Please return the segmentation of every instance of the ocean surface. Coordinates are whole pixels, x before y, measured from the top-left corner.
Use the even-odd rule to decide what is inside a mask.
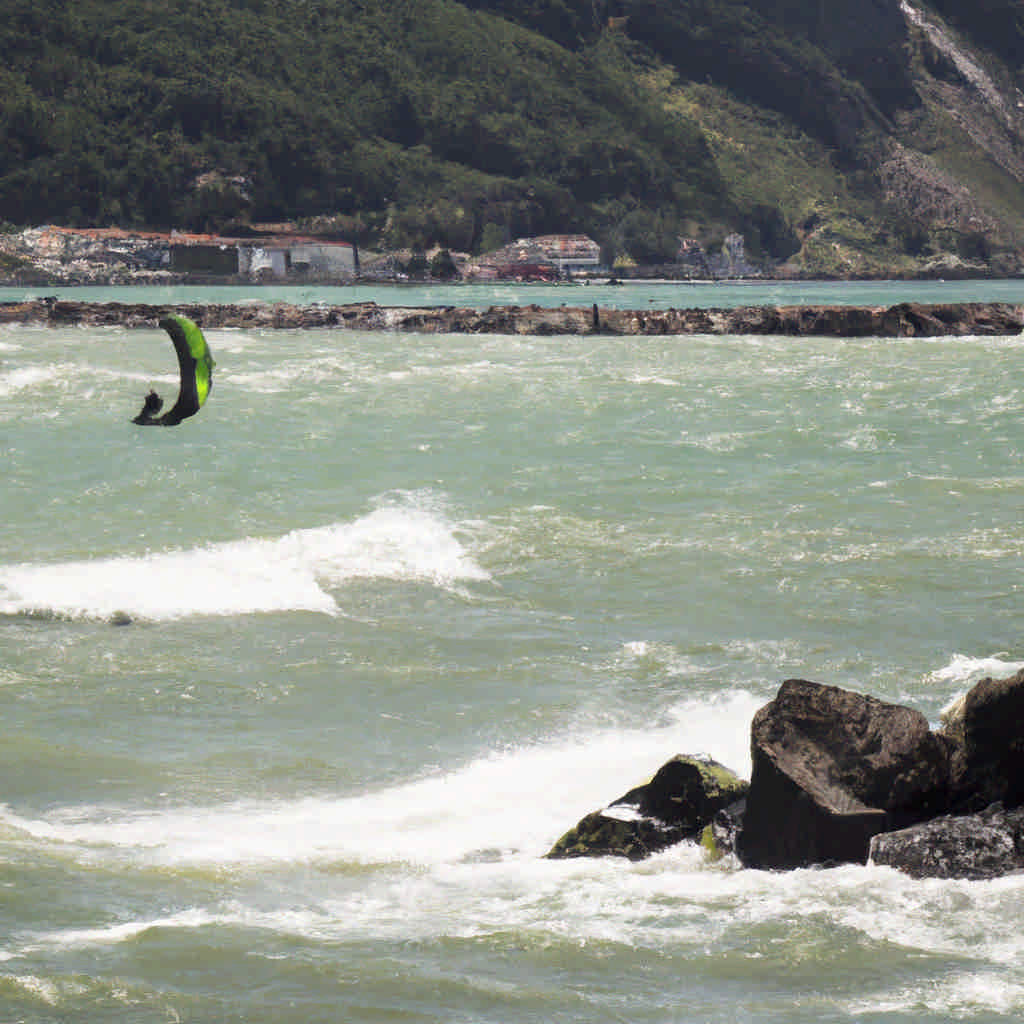
[[[62,299],[86,301],[114,301],[165,304],[201,302],[226,303],[280,302],[305,305],[321,302],[331,305],[370,301],[389,306],[427,306],[450,305],[481,309],[496,305],[587,306],[634,309],[701,308],[726,308],[744,305],[868,305],[904,302],[949,302],[982,301],[1022,303],[1024,282],[1017,280],[987,280],[983,281],[880,281],[842,282],[786,281],[685,282],[655,281],[619,284],[568,282],[552,285],[529,283],[483,284],[479,283],[316,286],[287,284],[258,286],[136,286],[118,289],[92,286],[0,287],[0,301],[18,301],[52,295]]]
[[[747,776],[750,718],[790,676],[834,684],[913,706],[935,723],[943,706],[977,680],[1024,667],[1020,593],[1024,555],[1024,340],[1018,337],[941,339],[478,337],[337,331],[208,331],[217,364],[212,397],[199,415],[170,430],[130,424],[151,385],[172,400],[178,383],[172,348],[163,331],[0,326],[0,1021],[4,1024],[563,1024],[789,1024],[1018,1021],[1024,1016],[1024,879],[920,882],[872,865],[773,873],[743,870],[682,845],[644,862],[542,859],[566,828],[647,778],[674,753],[707,753]],[[775,302],[1024,300],[1021,282],[357,290],[383,304],[526,302],[677,306]],[[266,299],[259,289],[55,289],[65,297],[162,303]],[[356,301],[355,291],[303,289],[271,296],[288,301]]]

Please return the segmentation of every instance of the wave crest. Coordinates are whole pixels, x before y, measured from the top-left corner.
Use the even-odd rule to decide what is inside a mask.
[[[292,531],[278,538],[254,538],[156,553],[55,563],[0,566],[0,614],[76,618],[165,620],[198,615],[234,615],[265,612],[303,611],[335,615],[339,610],[330,590],[356,578],[422,582],[448,589],[463,581],[482,581],[490,578],[465,549],[445,515],[421,503],[387,504],[353,521]]]

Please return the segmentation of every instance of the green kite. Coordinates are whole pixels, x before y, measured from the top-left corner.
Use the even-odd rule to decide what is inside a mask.
[[[180,373],[180,388],[178,398],[173,407],[161,416],[157,415],[163,406],[162,398],[153,390],[146,396],[142,410],[131,422],[138,424],[172,426],[197,413],[205,402],[212,387],[212,373],[215,363],[202,332],[192,320],[177,314],[170,314],[159,321],[159,326],[167,331],[173,343],[179,363]]]

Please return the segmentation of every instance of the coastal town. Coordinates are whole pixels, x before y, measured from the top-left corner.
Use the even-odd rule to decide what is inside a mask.
[[[130,232],[115,228],[87,229],[47,226],[0,234],[0,285],[46,289],[62,286],[345,284],[420,282],[616,282],[633,277],[715,282],[772,276],[746,258],[742,235],[728,235],[719,253],[709,254],[693,239],[682,239],[673,265],[654,267],[607,265],[597,242],[583,234],[556,234],[520,239],[478,257],[443,249],[361,253],[355,245],[339,239],[302,235],[291,225],[266,225],[240,236],[171,232]],[[185,311],[207,326],[321,327],[339,325],[362,330],[394,329],[427,332],[542,334],[763,334],[849,336],[932,336],[1018,334],[1024,325],[1024,307],[996,302],[927,305],[916,303],[866,308],[850,306],[744,307],[716,310],[630,310],[584,305],[495,307],[483,312],[470,307],[385,307],[373,302],[311,307],[276,303],[209,305]],[[0,322],[150,325],[160,320],[160,308],[140,304],[94,303],[34,295],[0,303]]]
[[[634,276],[639,271],[645,275],[698,281],[765,277],[765,271],[747,258],[742,235],[728,235],[718,252],[709,253],[694,239],[680,239],[678,255],[673,264],[649,268],[604,260],[599,243],[583,234],[556,234],[517,239],[497,249],[475,256],[446,249],[406,249],[388,252],[362,252],[350,241],[301,234],[293,224],[254,226],[243,235],[227,236],[181,232],[130,231],[117,228],[71,228],[50,225],[0,233],[0,283],[15,285],[111,285],[201,283],[348,283],[356,281],[453,280],[480,281],[547,281]]]

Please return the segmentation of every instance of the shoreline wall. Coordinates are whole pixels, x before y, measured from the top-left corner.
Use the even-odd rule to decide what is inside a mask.
[[[483,311],[465,307],[388,307],[368,302],[351,304],[298,306],[280,303],[232,304],[173,304],[173,311],[189,317],[204,328],[253,328],[298,329],[341,327],[355,330],[528,335],[764,335],[866,337],[1006,336],[1020,334],[1024,328],[1024,306],[1006,303],[900,304],[888,306],[749,306],[721,309],[627,310],[593,307],[495,306]],[[35,300],[0,303],[0,322],[58,326],[114,326],[154,328],[172,307],[130,303],[94,303],[43,298]]]

